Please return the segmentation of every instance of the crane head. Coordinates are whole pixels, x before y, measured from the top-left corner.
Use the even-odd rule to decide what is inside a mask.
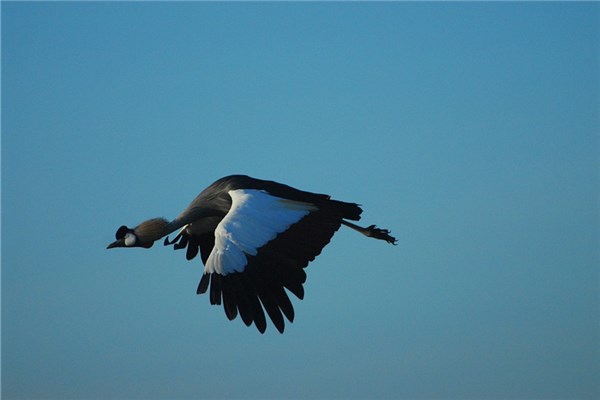
[[[163,218],[155,218],[142,223],[133,229],[123,225],[124,226],[119,227],[115,234],[116,240],[108,245],[107,249],[122,247],[134,247],[151,248],[155,241],[164,235],[164,230],[168,222]]]

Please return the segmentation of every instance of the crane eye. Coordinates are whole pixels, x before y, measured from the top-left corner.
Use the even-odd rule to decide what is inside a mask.
[[[125,234],[124,239],[125,246],[130,247],[135,245],[137,240],[137,239],[136,235],[130,232],[129,232]]]

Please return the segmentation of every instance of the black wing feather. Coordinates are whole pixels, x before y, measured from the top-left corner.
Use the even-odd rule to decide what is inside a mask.
[[[206,292],[209,286],[210,280],[212,274],[208,274],[204,273],[199,283],[196,294],[202,294]]]
[[[236,295],[236,291],[235,291],[232,283],[232,279],[227,279],[227,277],[222,277],[224,278],[220,279],[222,285],[221,290],[223,301],[224,310],[226,315],[229,320],[232,320],[236,318],[238,314],[238,306],[239,302]]]
[[[237,301],[237,306],[240,315],[242,319],[246,326],[250,326],[254,319],[254,306],[248,294],[245,290],[241,281],[240,274],[231,274],[224,279],[231,280],[232,288],[235,292],[236,297]]]
[[[213,305],[221,305],[221,294],[222,288],[221,283],[222,275],[216,274],[212,274],[211,280],[210,291],[210,303]]]

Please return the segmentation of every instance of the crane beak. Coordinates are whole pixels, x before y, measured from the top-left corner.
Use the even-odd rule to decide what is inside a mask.
[[[108,245],[107,248],[108,249],[119,247],[125,247],[124,239],[119,239],[114,242]]]

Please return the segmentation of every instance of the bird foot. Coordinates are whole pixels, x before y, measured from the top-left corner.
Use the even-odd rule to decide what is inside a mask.
[[[389,243],[395,245],[397,244],[397,239],[390,235],[390,231],[386,229],[382,229],[378,228],[374,225],[370,225],[369,227],[365,228],[364,234],[369,237],[377,239],[384,240]]]

